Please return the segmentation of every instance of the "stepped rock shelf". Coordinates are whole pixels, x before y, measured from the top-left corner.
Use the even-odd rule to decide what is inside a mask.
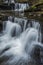
[[[22,17],[23,19],[23,17],[30,18],[34,19],[34,18],[38,19],[42,19],[43,21],[43,11],[33,12],[27,12],[19,11],[21,12],[17,11],[9,10],[2,11],[4,10],[0,10],[0,19],[2,19],[2,21],[4,16],[4,18],[10,16]],[[22,16],[22,14],[23,14],[23,15]]]

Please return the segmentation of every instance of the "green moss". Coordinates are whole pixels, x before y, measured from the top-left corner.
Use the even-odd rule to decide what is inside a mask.
[[[38,8],[35,6],[30,7],[33,9],[34,9]]]

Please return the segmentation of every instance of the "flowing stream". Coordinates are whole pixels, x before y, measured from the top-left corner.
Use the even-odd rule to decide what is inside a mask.
[[[4,4],[9,4],[7,5],[11,6],[11,9],[17,11],[23,11],[29,8],[29,4],[27,3],[19,3],[15,1],[17,0],[3,0]]]
[[[0,65],[37,65],[35,64],[39,65],[43,65],[43,45],[41,41],[42,41],[42,37],[40,36],[42,36],[41,32],[41,28],[40,23],[36,20],[31,20],[23,18],[19,18],[15,17],[13,19],[14,19],[13,21],[11,15],[10,18],[9,16],[7,21],[3,21],[3,26],[2,24],[3,30],[0,31]],[[23,11],[28,8],[29,8],[29,7],[28,3],[23,4],[22,2],[22,4],[18,3],[15,3],[16,0],[2,0],[5,2],[3,3],[8,3],[8,5],[11,4],[12,8],[12,10],[19,11]],[[0,28],[1,30],[1,25]]]
[[[38,64],[36,65],[40,64],[41,65],[42,62],[43,64],[43,58],[41,58],[41,53],[40,52],[43,48],[43,44],[41,42],[41,30],[39,22],[34,20],[30,20],[19,18],[14,18],[14,22],[10,21],[11,20],[5,21],[4,21],[2,33],[0,35],[0,65],[22,65],[35,64],[33,65]]]

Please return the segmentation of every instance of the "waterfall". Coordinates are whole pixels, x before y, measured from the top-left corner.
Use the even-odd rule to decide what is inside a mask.
[[[23,11],[29,8],[29,4],[27,3],[18,3],[17,0],[3,0],[4,4],[9,4],[7,5],[11,6],[11,10],[19,11]]]
[[[25,3],[20,4],[22,3],[16,3],[15,6],[15,11],[23,11],[27,9],[28,7],[29,9],[29,7],[28,3],[23,4]]]
[[[40,48],[42,50],[43,49],[43,44],[42,45],[40,40],[41,40],[41,38],[39,38],[41,33],[41,30],[40,30],[40,23],[36,22],[35,20],[31,20],[31,21],[23,18],[14,18],[14,22],[13,22],[10,20],[4,22],[3,27],[5,27],[3,28],[3,35],[2,36],[0,36],[0,65],[25,65],[25,64],[28,65],[30,63],[32,64],[33,63],[33,64],[37,64],[38,65],[38,64],[41,64],[42,61],[41,61],[41,57],[40,57]],[[38,56],[37,55],[38,55]],[[43,60],[43,59],[42,60]]]
[[[4,3],[6,3],[10,4],[15,2],[15,0],[3,0]]]
[[[23,31],[27,28],[29,27],[30,29],[31,27],[37,29],[39,34],[38,33],[39,37],[37,38],[39,38],[39,42],[41,42],[42,38],[41,40],[41,30],[40,23],[37,21],[33,20],[29,21],[31,20],[28,21],[27,19],[17,18],[15,16],[14,21],[14,22],[18,23],[23,27]]]
[[[11,35],[12,33],[12,35],[16,35],[16,36],[20,35],[21,31],[22,31],[21,26],[17,23],[12,23],[12,22],[8,20],[7,22],[6,20],[6,27],[4,31],[4,34]],[[15,34],[13,34],[13,33],[14,33]]]
[[[39,22],[35,21],[37,22],[33,21],[35,22],[32,21],[32,27],[36,28],[37,30],[38,28],[39,36],[39,40],[41,43],[41,28]]]

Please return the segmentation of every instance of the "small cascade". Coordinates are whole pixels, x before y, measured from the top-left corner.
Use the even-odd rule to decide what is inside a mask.
[[[18,3],[17,0],[3,0],[3,3],[8,5],[9,6],[11,10],[19,11],[23,11],[29,8],[29,4],[27,3]]]
[[[32,21],[32,27],[33,27],[38,30],[39,36],[39,42],[41,42],[41,30],[40,23],[36,21]]]
[[[4,34],[12,35],[12,36],[16,35],[16,36],[20,35],[20,34],[22,30],[20,25],[15,23],[12,23],[12,22],[8,20],[9,21],[4,22],[6,23],[5,31],[4,29]]]
[[[39,41],[40,43],[42,39],[41,38],[41,30],[40,23],[39,22],[34,20],[29,20],[20,18],[16,18],[15,16],[14,21],[14,22],[20,24],[23,30],[23,31],[27,28],[29,27],[30,29],[31,27],[37,29],[39,34]]]
[[[42,39],[41,39],[41,27],[40,27],[40,23],[38,21],[35,21],[35,20],[28,20],[24,18],[16,18],[16,17],[14,18],[10,16],[10,17],[8,17],[8,19],[9,21],[6,21],[10,23],[7,23],[10,26],[10,28],[7,26],[10,29],[5,32],[9,31],[10,34],[10,30],[11,28],[16,23],[17,25],[20,25],[22,29],[21,32],[25,31],[29,27],[29,28],[34,28],[38,30],[38,38],[40,43]],[[6,22],[2,24],[5,25],[3,26],[3,30],[5,27],[4,26],[6,26],[5,24],[6,24]],[[14,22],[13,24],[12,22]],[[12,21],[12,22],[9,22]],[[11,23],[11,26],[10,26]]]
[[[41,38],[41,27],[39,22],[35,20],[31,19],[33,20],[28,19],[24,17],[20,18],[18,17],[18,18],[14,16],[9,16],[8,19],[9,20],[3,21],[3,24],[0,24],[0,65],[41,65],[42,64],[43,65],[43,57],[40,56],[43,56],[43,44],[41,42],[42,38],[41,40],[42,36]],[[22,14],[22,17],[24,14],[23,15],[24,10],[25,10],[29,8],[29,4],[27,3],[16,3],[17,0],[3,0],[4,4],[7,4],[9,10],[9,7],[11,11],[12,10],[18,12],[18,14],[19,16]],[[20,15],[19,13],[21,13]],[[5,8],[6,10],[6,7]]]
[[[14,21],[14,23],[11,18],[12,17],[8,18],[8,21],[4,21],[3,26],[3,34],[4,35],[0,36],[0,60],[0,65],[22,65],[20,64],[25,65],[25,64],[28,65],[31,61],[31,65],[33,62],[33,64],[37,64],[37,65],[41,64],[43,59],[41,59],[40,52],[40,48],[42,51],[43,47],[43,43],[42,45],[41,43],[40,39],[41,41],[41,35],[40,37],[41,32],[40,23],[38,21],[34,20],[30,20],[23,18],[16,18],[15,16]],[[3,60],[1,60],[1,59],[5,59]]]
[[[23,32],[26,28],[26,26],[27,20],[22,18],[16,18],[15,16],[14,22],[15,22],[21,25],[21,26],[23,30]]]
[[[6,4],[10,4],[15,2],[15,0],[4,0],[2,1]]]
[[[20,4],[22,3],[16,3],[15,6],[15,11],[23,11],[29,8],[29,7],[28,3],[23,4],[25,3]]]

